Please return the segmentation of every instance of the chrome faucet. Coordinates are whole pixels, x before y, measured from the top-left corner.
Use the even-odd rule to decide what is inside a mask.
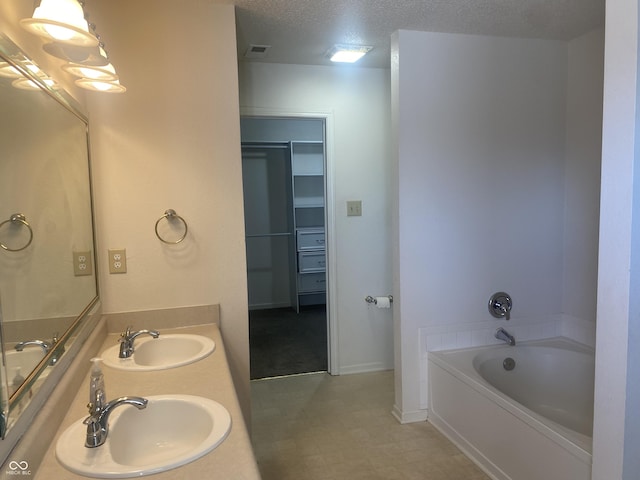
[[[14,347],[17,352],[22,352],[26,346],[39,346],[44,350],[44,354],[47,355],[51,350],[55,350],[49,362],[49,365],[55,365],[57,362],[60,356],[65,350],[63,345],[57,349],[55,348],[58,343],[58,334],[57,332],[53,334],[53,337],[50,343],[46,341],[40,340],[32,340],[24,341],[17,343]]]
[[[153,330],[142,330],[135,332],[131,332],[131,326],[129,326],[124,333],[121,334],[120,340],[120,345],[119,358],[129,358],[134,352],[134,340],[139,336],[143,334],[147,334],[152,336],[154,338],[158,338],[160,332]]]
[[[516,341],[514,336],[510,335],[504,328],[501,327],[496,330],[495,337],[496,338],[500,340],[504,341],[510,345],[510,346],[514,346],[516,345]]]
[[[85,444],[86,448],[94,448],[103,445],[107,438],[109,427],[108,420],[111,413],[114,409],[122,405],[132,405],[140,410],[146,408],[148,400],[141,397],[131,397],[125,396],[113,400],[100,407],[91,403],[88,405],[90,415],[82,422],[87,426],[87,430]]]
[[[44,350],[45,354],[50,351],[52,345],[45,341],[39,340],[27,340],[29,341],[24,341],[17,343],[14,347],[16,351],[21,352],[23,351],[24,347],[32,345],[39,346]]]

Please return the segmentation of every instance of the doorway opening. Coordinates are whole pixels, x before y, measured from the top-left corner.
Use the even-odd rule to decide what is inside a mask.
[[[329,344],[327,299],[326,184],[326,151],[325,120],[320,118],[253,117],[243,116],[241,120],[243,185],[249,306],[250,379],[256,379],[329,370]]]

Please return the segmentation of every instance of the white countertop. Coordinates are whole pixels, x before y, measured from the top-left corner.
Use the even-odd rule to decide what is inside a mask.
[[[251,445],[250,439],[242,415],[228,366],[220,331],[215,323],[178,329],[167,329],[160,332],[199,334],[212,338],[216,344],[214,352],[207,357],[192,364],[172,369],[148,372],[127,372],[103,366],[103,370],[108,400],[121,396],[144,396],[176,393],[202,396],[217,401],[229,411],[232,419],[231,431],[225,441],[210,453],[186,465],[161,473],[143,477],[152,480],[160,479],[183,480],[203,479],[212,480],[261,480]],[[88,478],[73,473],[65,469],[55,458],[55,445],[61,432],[78,419],[86,417],[89,388],[89,376],[88,373],[54,439],[35,475],[35,480],[70,480]],[[100,353],[117,342],[119,335],[112,334],[107,336]]]

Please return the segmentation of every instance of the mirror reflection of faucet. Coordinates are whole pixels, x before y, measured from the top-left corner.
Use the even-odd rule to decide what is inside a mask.
[[[23,351],[26,346],[38,346],[43,349],[45,354],[49,352],[52,346],[47,342],[42,340],[29,340],[27,341],[22,341],[16,344],[14,348],[19,352]]]
[[[509,321],[510,315],[513,303],[510,295],[504,292],[497,292],[492,295],[489,300],[488,307],[490,314],[496,318],[504,318]]]
[[[120,344],[119,358],[129,358],[134,352],[134,340],[139,336],[143,334],[147,334],[151,336],[155,339],[159,337],[159,332],[155,330],[142,330],[135,332],[131,332],[132,327],[130,325],[123,334],[122,332],[119,340]]]
[[[60,349],[56,349],[59,340],[57,332],[53,334],[51,342],[41,340],[37,339],[18,342],[14,347],[16,351],[20,352],[24,351],[24,348],[30,346],[37,346],[43,349],[45,355],[47,355],[50,351],[54,350],[55,352],[51,357],[48,365],[55,365],[62,354],[65,350],[63,345]]]

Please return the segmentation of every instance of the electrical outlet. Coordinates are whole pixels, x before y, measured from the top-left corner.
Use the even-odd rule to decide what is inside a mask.
[[[360,201],[347,201],[347,216],[361,216],[362,214],[362,202]]]
[[[74,276],[83,276],[92,275],[92,260],[91,251],[73,251],[73,260]]]
[[[109,249],[109,270],[110,274],[126,273],[127,269],[126,258],[126,249]]]

